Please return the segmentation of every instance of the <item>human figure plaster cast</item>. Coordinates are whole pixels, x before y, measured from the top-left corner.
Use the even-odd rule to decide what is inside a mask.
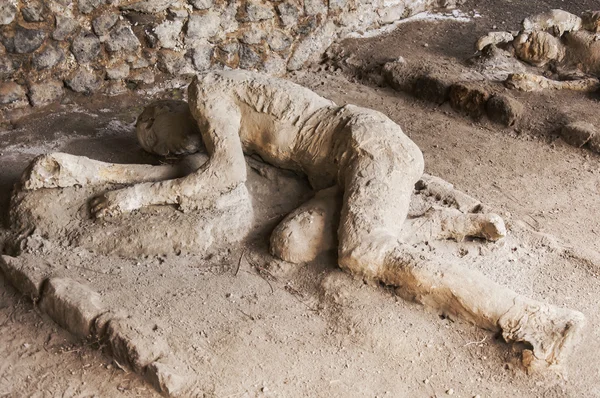
[[[483,52],[483,57],[491,56],[489,68],[494,69],[494,59],[502,59],[492,48],[497,46],[528,64],[538,67],[550,67],[558,76],[558,80],[552,80],[536,74],[528,73],[516,68],[513,75],[508,77],[507,84],[510,88],[514,88],[524,91],[537,91],[547,89],[560,90],[595,91],[600,87],[600,83],[596,77],[600,75],[600,12],[586,12],[580,17],[562,10],[552,10],[524,19],[520,32],[491,32],[479,39],[476,44],[476,49]]]
[[[116,165],[60,153],[44,155],[34,160],[23,176],[22,188],[30,190],[107,182],[129,183],[133,186],[96,196],[90,201],[92,215],[99,218],[114,216],[152,205],[176,204],[184,211],[207,208],[220,197],[244,185],[246,178],[244,153],[257,155],[271,165],[305,174],[318,194],[282,221],[271,236],[271,252],[280,258],[293,262],[310,261],[321,251],[337,246],[339,267],[353,274],[399,288],[403,296],[440,310],[447,315],[461,317],[485,329],[501,332],[507,342],[526,342],[531,348],[524,357],[524,364],[532,369],[560,364],[579,339],[585,321],[581,313],[529,299],[495,283],[479,272],[454,263],[443,263],[426,252],[414,248],[413,243],[421,239],[462,239],[468,235],[494,241],[507,234],[503,221],[498,215],[474,213],[468,201],[431,177],[421,178],[424,166],[421,151],[402,131],[400,127],[380,112],[351,105],[339,106],[307,89],[287,81],[242,71],[212,72],[195,77],[188,90],[189,108],[164,102],[152,105],[143,112],[137,123],[138,138],[144,149],[161,155],[192,152],[199,149],[202,140],[210,158],[191,174],[181,177],[173,166]],[[417,181],[438,196],[446,196],[466,211],[431,208],[421,209],[418,201],[411,197]]]

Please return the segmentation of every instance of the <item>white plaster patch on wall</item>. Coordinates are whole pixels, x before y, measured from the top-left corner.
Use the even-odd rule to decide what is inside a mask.
[[[458,10],[454,10],[450,13],[443,13],[423,12],[407,18],[401,19],[377,29],[370,30],[362,33],[358,32],[352,32],[344,36],[343,38],[370,38],[389,33],[397,28],[399,25],[412,22],[421,21],[431,22],[444,21],[451,21],[465,23],[471,22],[473,18],[478,18],[482,16],[477,11],[473,11],[468,14]]]

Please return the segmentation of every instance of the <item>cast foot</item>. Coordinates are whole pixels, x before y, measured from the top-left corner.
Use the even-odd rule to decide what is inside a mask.
[[[514,306],[504,315],[499,319],[498,324],[502,331],[503,338],[508,342],[523,342],[529,344],[531,348],[523,352],[523,365],[530,371],[542,370],[560,364],[569,354],[581,338],[582,330],[585,325],[585,317],[580,312],[522,298],[517,298]]]
[[[61,164],[51,155],[40,155],[33,160],[23,174],[21,178],[21,182],[23,190],[34,190],[44,188],[56,188],[60,186],[59,183],[61,172]]]
[[[94,218],[101,218],[109,216],[114,216],[135,210],[141,207],[139,199],[139,195],[135,192],[135,187],[131,187],[118,190],[110,191],[91,199],[90,204],[90,212]]]

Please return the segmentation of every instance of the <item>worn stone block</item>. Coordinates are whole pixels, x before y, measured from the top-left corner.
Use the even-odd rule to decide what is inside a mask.
[[[143,325],[130,318],[113,318],[108,323],[106,330],[106,338],[112,354],[120,363],[128,366],[137,373],[142,373],[145,367],[162,357],[167,356],[170,351],[169,346],[157,332],[153,331],[151,325]]]
[[[158,391],[170,397],[190,396],[189,391],[192,388],[196,378],[192,373],[187,366],[171,356],[167,358],[162,358],[149,364],[146,369],[144,376],[146,380],[152,384]]]
[[[40,304],[40,308],[45,312],[57,323],[66,329],[71,333],[84,338],[90,336],[95,319],[105,310],[102,304],[100,295],[86,286],[68,278],[51,278],[44,285]]]
[[[460,83],[456,83],[451,86],[449,94],[450,103],[453,109],[457,111],[465,114],[474,118],[479,118],[485,114],[487,102],[490,96],[486,90],[476,84]]]
[[[451,83],[442,77],[434,74],[426,74],[416,78],[413,88],[413,93],[417,98],[440,105],[449,100],[449,96]]]
[[[592,139],[590,138],[597,136],[598,134],[595,126],[589,123],[580,121],[578,122],[573,122],[566,125],[561,129],[561,136],[564,141],[570,145],[577,147],[582,147]]]
[[[22,255],[18,257],[13,257],[4,255],[0,257],[0,268],[4,274],[7,281],[24,295],[29,297],[34,301],[38,301],[40,297],[42,285],[47,278],[50,277],[54,269],[51,265],[33,256],[27,255]]]
[[[524,107],[522,103],[514,98],[504,95],[495,95],[487,102],[486,109],[488,118],[493,121],[507,126],[513,126],[521,117],[524,111]]]

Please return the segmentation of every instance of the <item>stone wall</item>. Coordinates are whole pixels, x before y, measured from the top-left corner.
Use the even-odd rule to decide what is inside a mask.
[[[432,8],[454,6],[454,0],[169,0],[0,0],[0,109],[45,105],[57,101],[69,90],[86,94],[96,93],[119,94],[129,89],[152,84],[158,78],[186,75],[212,68],[236,68],[253,69],[277,75],[294,70],[319,57],[334,40],[349,33],[375,28]]]

